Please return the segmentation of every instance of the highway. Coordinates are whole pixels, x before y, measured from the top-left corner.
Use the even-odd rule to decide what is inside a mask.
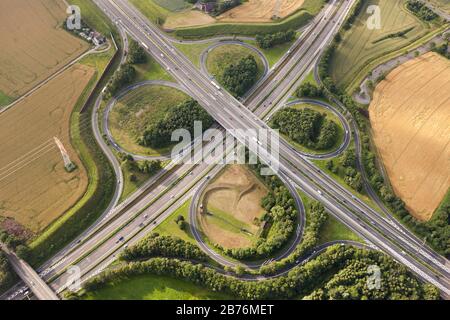
[[[16,273],[39,300],[59,300],[59,298],[49,286],[41,278],[31,266],[21,259],[17,257],[15,253],[11,252],[6,246],[0,245],[0,247],[3,251],[7,257],[11,265]]]
[[[443,257],[437,259],[426,252],[418,245],[411,244],[410,239],[399,233],[377,212],[355,197],[331,179],[318,171],[309,161],[298,157],[287,143],[282,143],[281,148],[282,160],[274,159],[266,149],[252,150],[257,153],[264,162],[279,165],[281,172],[291,179],[298,185],[315,193],[314,198],[325,204],[329,210],[342,219],[353,222],[354,228],[360,231],[374,244],[400,262],[407,266],[425,280],[435,284],[444,294],[448,294],[448,284],[444,281],[440,282],[440,276],[448,277],[448,270]],[[219,90],[180,53],[172,45],[159,35],[159,30],[150,24],[133,8],[127,2],[120,0],[113,1],[94,1],[101,7],[110,14],[114,15],[132,37],[145,45],[151,53],[162,65],[171,70],[171,74],[180,82],[225,129],[269,129],[266,124],[252,114],[240,103],[225,91]],[[342,22],[352,5],[353,1],[345,1],[340,5],[332,1],[331,7],[337,12],[334,17],[335,21]],[[333,33],[327,34],[322,31],[315,35],[317,41],[309,43],[305,46],[319,54],[324,40],[331,37]],[[297,60],[297,66],[314,62],[307,50],[304,56],[307,63]],[[236,132],[235,137],[245,144],[245,137]],[[364,218],[369,220],[358,220],[359,213],[363,213]],[[289,90],[281,85],[281,91]],[[319,28],[326,22],[319,22]],[[332,22],[325,25],[337,25]],[[429,265],[435,270],[430,270]],[[438,279],[434,273],[438,273]]]
[[[384,218],[320,171],[295,151],[284,141],[281,146],[282,160],[274,159],[264,150],[260,150],[259,154],[266,163],[280,164],[281,172],[291,183],[299,186],[312,197],[322,202],[330,212],[356,232],[396,259],[409,267],[423,279],[437,285],[446,297],[449,285],[439,277],[448,277],[447,261],[438,255],[430,256],[423,247],[417,245],[415,237],[409,234],[403,235]],[[204,177],[204,172],[210,170],[212,175],[218,169],[200,164],[196,165],[183,165],[163,174],[165,183],[155,188],[154,192],[136,193],[143,194],[142,199],[134,200],[107,215],[105,226],[98,227],[90,238],[77,245],[70,254],[64,257],[45,274],[44,278],[49,281],[55,290],[60,291],[65,287],[66,275],[61,275],[67,267],[74,263],[82,266],[84,278],[95,274],[115,258],[115,255],[125,244],[117,240],[117,231],[121,234],[135,234],[138,229],[139,235],[129,240],[127,235],[123,241],[134,241],[155,225],[193,194],[196,187],[201,179],[194,181],[197,177]],[[159,31],[124,1],[94,0],[98,5],[124,27],[131,36],[147,46],[154,57],[164,66],[170,68],[173,75],[190,95],[197,99],[210,114],[227,130],[234,128],[268,128],[265,124],[225,91],[219,90],[183,56],[163,38],[159,36]],[[291,61],[296,60],[292,66],[287,62],[275,76],[280,83],[295,83],[311,69],[326,41],[332,38],[332,34],[345,17],[351,5],[351,1],[345,1],[345,5],[338,8],[333,1],[327,14],[327,21],[323,15],[310,28],[311,41],[305,41],[299,50],[292,54]],[[287,90],[281,84],[281,89],[274,88],[268,98],[259,92],[269,93],[268,89],[256,90],[257,94],[249,98],[255,108],[259,105],[263,106],[262,110],[273,110],[274,103],[266,103],[266,99],[279,103],[293,87]],[[439,278],[427,267],[419,263],[416,258],[438,270]],[[335,10],[339,12],[335,15],[336,23],[330,22],[330,15]],[[178,179],[192,172],[192,179]],[[176,183],[170,193],[164,193],[172,184]],[[104,240],[111,232],[116,232],[113,237]],[[184,195],[179,199],[173,199],[173,195]],[[147,214],[147,218],[150,223],[142,221]],[[318,34],[320,39],[313,41]],[[269,80],[265,86],[272,84]],[[239,141],[244,138],[238,135]],[[113,221],[112,216],[118,216]],[[151,188],[150,183],[145,186]]]

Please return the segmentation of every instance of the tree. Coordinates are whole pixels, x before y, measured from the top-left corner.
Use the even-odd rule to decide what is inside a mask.
[[[242,96],[253,86],[257,79],[258,67],[255,59],[253,55],[249,55],[242,59],[236,64],[232,64],[226,67],[220,77],[220,81],[226,89],[236,97]]]
[[[131,41],[129,47],[128,58],[128,62],[132,64],[141,64],[146,63],[147,59],[147,55],[145,51],[136,41],[132,40]]]

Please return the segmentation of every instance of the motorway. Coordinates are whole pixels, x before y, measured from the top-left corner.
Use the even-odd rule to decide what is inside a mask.
[[[24,261],[18,257],[5,246],[0,245],[0,247],[7,257],[9,262],[16,273],[39,300],[59,300],[58,296],[53,292],[35,271],[33,268]],[[23,294],[28,294],[25,290]]]
[[[287,143],[283,142],[281,148],[282,160],[274,159],[264,150],[260,150],[260,156],[266,163],[279,164],[281,171],[291,183],[300,186],[307,194],[323,203],[330,212],[356,232],[396,259],[409,267],[423,279],[437,285],[446,298],[448,294],[448,284],[445,279],[448,275],[447,260],[437,255],[431,256],[417,241],[412,235],[400,233],[383,217],[363,203],[296,153]],[[115,237],[104,239],[115,230],[120,230],[120,234],[127,234],[143,236],[145,231],[161,221],[189,196],[193,194],[196,184],[204,178],[204,172],[210,169],[212,175],[217,168],[199,165],[182,165],[170,172],[164,172],[169,183],[156,187],[154,191],[147,193],[140,199],[131,201],[114,212],[115,220],[111,220],[102,227],[96,230],[95,234],[78,245],[70,254],[46,271],[45,278],[55,290],[60,291],[65,288],[67,279],[63,273],[69,265],[76,263],[82,267],[84,279],[96,273],[114,259],[114,255],[125,245]],[[172,73],[179,82],[226,129],[239,128],[267,128],[264,123],[230,95],[211,84],[210,79],[199,71],[169,43],[159,36],[159,31],[124,1],[105,1],[95,0],[97,4],[124,27],[131,36],[147,46],[149,52],[165,67],[170,67]],[[311,69],[319,54],[334,32],[342,22],[351,5],[350,0],[338,8],[334,0],[325,12],[328,16],[319,15],[321,21],[315,21],[302,38],[304,43],[297,52],[292,52],[289,62],[295,60],[294,66],[286,63],[275,77],[277,82],[295,83]],[[250,101],[257,105],[262,105],[269,113],[273,108],[273,104],[267,103],[266,98],[272,101],[281,101],[290,90],[279,90],[275,87],[268,97],[260,94],[270,92],[266,89],[258,91]],[[426,266],[418,262],[415,258],[433,266],[437,271],[438,277]],[[330,15],[334,10],[338,11],[334,17],[336,23],[330,22]],[[172,183],[176,183],[170,193],[163,193]],[[193,171],[191,179],[178,179]],[[128,239],[128,235],[123,241],[135,241],[138,237]],[[172,198],[174,194],[184,196],[176,199]]]
[[[410,238],[415,236],[399,234],[382,216],[324,174],[318,171],[312,163],[302,158],[298,158],[287,143],[281,142],[281,160],[276,159],[264,148],[253,148],[249,146],[251,151],[257,153],[265,163],[271,163],[272,167],[279,166],[280,171],[322,203],[340,219],[353,223],[355,229],[359,231],[374,244],[398,261],[406,265],[423,279],[436,285],[445,295],[449,294],[448,284],[440,278],[447,277],[449,273],[445,258],[431,255],[415,243],[411,243]],[[172,45],[159,35],[159,30],[148,22],[138,11],[123,0],[97,1],[96,3],[120,22],[131,36],[137,40],[164,66],[170,69],[173,76],[188,89],[192,96],[228,131],[239,128],[244,129],[269,129],[266,124],[252,114],[238,101],[226,92],[218,89],[209,79],[195,68],[189,60],[177,51]],[[333,17],[334,23],[329,23],[323,19],[312,30],[320,29],[311,33],[311,38],[304,41],[305,53],[300,61],[295,59],[297,64],[286,72],[297,78],[297,72],[289,73],[292,70],[297,70],[298,66],[305,68],[313,63],[325,42],[332,37],[334,31],[351,9],[353,1],[344,1],[340,3],[333,1],[329,7],[336,12]],[[261,100],[265,100],[267,91],[271,92],[270,96],[276,101],[292,88],[281,85],[271,90],[265,89]],[[246,137],[234,131],[235,137],[245,145]],[[280,94],[274,94],[275,90]],[[362,218],[357,218],[362,214]]]

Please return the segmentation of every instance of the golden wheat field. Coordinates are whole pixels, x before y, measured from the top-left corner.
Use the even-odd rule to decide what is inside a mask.
[[[369,109],[371,122],[373,129],[374,139],[396,194],[403,199],[411,213],[420,220],[428,220],[444,197],[450,185],[450,61],[434,53],[428,53],[396,68],[376,88],[373,101]]]
[[[25,227],[36,233],[41,231],[68,209],[75,204],[84,193],[87,187],[88,180],[86,172],[70,143],[69,124],[72,111],[79,97],[94,73],[94,69],[77,64],[71,67],[31,95],[0,115],[0,143],[1,147],[0,168],[0,216],[12,218]],[[55,137],[61,140],[71,159],[79,167],[71,173],[66,172],[61,154],[53,139]]]
[[[247,22],[251,23],[262,22],[272,22],[271,18],[275,15],[279,18],[284,18],[295,12],[302,7],[304,0],[286,0],[282,1],[276,0],[249,0],[240,5],[230,10],[217,17],[218,20],[222,22]]]
[[[61,27],[66,18],[66,8],[63,1],[55,0],[0,0],[0,39],[2,46],[0,53],[0,92],[12,98],[16,98],[31,89],[37,84],[47,78],[88,49],[89,44],[73,36]]]

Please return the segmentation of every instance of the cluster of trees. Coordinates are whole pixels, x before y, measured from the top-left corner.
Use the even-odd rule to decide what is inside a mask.
[[[138,179],[134,173],[139,172],[151,176],[157,173],[162,168],[162,164],[160,160],[155,160],[151,161],[145,160],[146,161],[136,162],[132,155],[126,154],[120,154],[121,163],[121,167],[125,168],[130,172],[135,172],[129,175],[130,182],[134,182]]]
[[[126,86],[131,84],[135,79],[137,74],[134,65],[146,63],[148,58],[146,53],[144,49],[134,40],[130,40],[129,50],[126,63],[124,63],[114,75],[110,81],[107,86],[106,93],[107,97],[111,97],[118,93],[120,89]]]
[[[291,30],[286,30],[288,31],[283,31],[271,34],[267,34],[263,35],[259,34],[256,37],[256,41],[258,46],[263,49],[267,49],[275,46],[281,44],[292,41],[295,37],[295,31]]]
[[[164,118],[158,121],[144,131],[143,136],[138,141],[138,143],[144,146],[155,148],[161,148],[169,146],[172,142],[171,139],[173,131],[184,128],[192,134],[194,133],[194,121],[201,121],[203,130],[208,129],[213,123],[213,119],[195,100],[189,99],[170,109]]]
[[[326,165],[329,170],[338,175],[344,178],[345,182],[356,191],[361,192],[363,188],[363,181],[361,173],[357,169],[357,162],[355,150],[354,148],[348,148],[344,153],[338,160],[336,163],[334,160],[329,160]]]
[[[343,26],[343,29],[346,30],[350,29],[357,17],[361,12],[363,8],[364,4],[364,1],[362,0],[358,0],[355,4],[346,21]]]
[[[129,50],[127,59],[129,63],[134,64],[142,64],[147,62],[147,55],[143,47],[140,46],[136,41],[132,40],[131,39],[129,46]]]
[[[21,239],[11,234],[10,234],[4,230],[0,229],[0,243],[2,243],[11,250],[15,252],[20,258],[27,261],[30,255],[30,250],[23,239]]]
[[[15,279],[14,274],[8,261],[7,258],[4,253],[0,250],[0,293],[3,293],[13,285]]]
[[[229,0],[223,1],[225,0],[219,0],[221,1],[217,1],[214,12],[214,15],[219,15],[241,4],[242,4],[242,0]]]
[[[310,98],[319,98],[323,97],[323,88],[317,86],[309,82],[305,82],[298,87],[296,91],[296,96],[299,98],[307,97]]]
[[[434,45],[433,51],[447,58],[448,59],[450,59],[450,52],[448,51],[449,45],[448,41],[439,46]]]
[[[138,243],[123,250],[119,259],[126,261],[131,261],[147,259],[154,257],[174,257],[188,260],[203,261],[207,261],[208,257],[198,246],[187,242],[179,238],[170,236],[162,236],[157,233],[153,233]]]
[[[271,120],[271,126],[275,129],[279,129],[281,133],[285,134],[292,140],[309,148],[319,150],[328,149],[335,145],[338,137],[338,127],[336,123],[330,120],[326,119],[326,115],[308,108],[300,110],[292,108],[284,108],[276,113]]]
[[[281,260],[272,262],[269,264],[262,266],[259,270],[261,274],[268,275],[273,275],[280,271],[284,270],[295,263],[300,259],[310,254],[314,247],[318,244],[321,228],[328,219],[328,215],[321,203],[313,201],[307,209],[309,213],[308,223],[304,231],[301,243],[295,248],[294,252],[287,257]]]
[[[425,21],[430,21],[435,20],[439,16],[436,14],[426,6],[423,2],[416,0],[408,0],[407,3],[407,8],[411,11],[417,16],[421,19]]]
[[[134,67],[131,63],[127,62],[121,66],[110,81],[107,86],[106,93],[108,97],[114,96],[122,88],[132,83],[136,76],[136,71]]]
[[[439,292],[437,288],[429,284],[422,284],[407,271],[406,267],[400,265],[390,258],[380,253],[367,251],[357,250],[352,259],[340,270],[336,273],[320,288],[308,295],[305,299],[324,300],[423,300],[439,300]],[[374,265],[379,269],[381,278],[378,284],[376,279],[372,277]]]
[[[251,166],[255,173],[263,180],[270,190],[268,194],[261,200],[261,204],[265,211],[260,220],[265,221],[270,227],[269,237],[263,231],[253,246],[245,248],[226,249],[216,244],[216,248],[220,250],[225,254],[236,259],[244,260],[264,258],[280,249],[291,238],[295,231],[295,226],[296,218],[298,213],[295,206],[295,201],[289,191],[277,176],[263,176],[259,175],[262,164],[252,165]]]
[[[270,279],[254,281],[246,281],[231,277],[203,265],[177,259],[155,258],[141,262],[132,262],[118,268],[110,269],[87,281],[84,285],[84,289],[89,292],[97,290],[112,282],[143,274],[149,274],[169,276],[203,286],[213,291],[224,292],[242,299],[289,299],[303,297],[311,299],[325,298],[333,292],[335,299],[378,299],[382,297],[390,298],[400,297],[404,299],[438,299],[437,290],[429,285],[423,285],[410,274],[407,270],[379,252],[370,252],[350,247],[332,246],[313,260],[294,268],[286,275]],[[377,264],[382,271],[383,285],[377,292],[365,292],[368,290],[359,290],[370,275],[369,271],[364,274],[361,264],[357,261],[368,264]],[[330,290],[320,292],[316,289],[325,282],[329,285]],[[330,274],[336,274],[336,278],[326,282]],[[342,283],[333,290],[333,283]],[[340,289],[341,294],[337,294]],[[350,294],[345,294],[346,290]]]
[[[220,77],[220,82],[233,96],[238,97],[244,95],[255,83],[257,79],[258,72],[258,68],[257,63],[253,55],[249,55],[243,58],[236,64],[231,64],[224,69],[222,74]]]
[[[389,185],[385,182],[377,164],[376,152],[373,153],[367,126],[366,112],[355,104],[352,98],[343,90],[337,87],[329,74],[329,68],[332,57],[337,47],[336,38],[331,46],[325,51],[319,63],[319,74],[324,85],[324,94],[330,99],[337,97],[342,103],[352,114],[358,126],[360,132],[362,157],[364,169],[366,172],[370,183],[374,189],[389,209],[420,237],[425,238],[432,247],[446,256],[450,256],[450,224],[450,205],[447,200],[433,215],[429,221],[425,222],[420,221],[414,218],[407,210],[404,202],[394,194]]]

